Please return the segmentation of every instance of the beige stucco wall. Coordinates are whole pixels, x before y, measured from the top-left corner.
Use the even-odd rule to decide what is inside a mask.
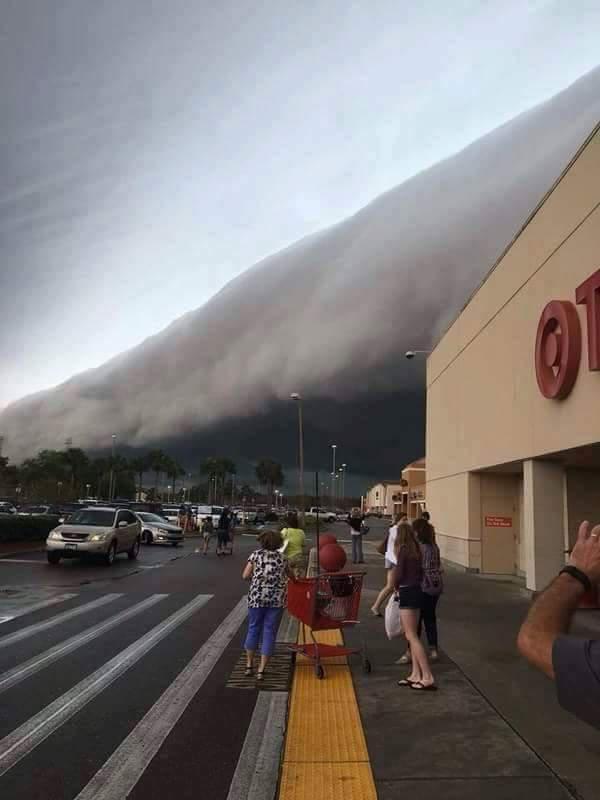
[[[393,503],[392,498],[394,494],[400,493],[402,488],[399,482],[395,484],[388,484],[380,483],[375,485],[367,492],[366,499],[366,509],[381,509],[385,514],[393,514]]]
[[[526,459],[600,441],[600,373],[587,371],[587,324],[584,306],[577,306],[582,326],[582,355],[578,378],[570,396],[561,402],[542,397],[535,378],[534,354],[537,325],[542,309],[551,299],[575,300],[575,288],[600,267],[600,131],[597,131],[432,353],[427,364],[427,503],[439,531],[445,535],[440,543],[443,555],[468,566],[477,566],[477,558],[470,550],[476,543],[478,526],[473,521],[477,506],[473,484],[469,485],[469,472]],[[519,538],[517,552],[518,569],[524,568],[526,544]]]
[[[570,396],[560,403],[542,397],[535,378],[534,353],[537,325],[541,311],[550,299],[574,300],[575,288],[600,267],[600,132],[598,133],[465,309],[427,361],[427,467],[429,480],[461,472],[549,453],[600,440],[600,373],[588,372],[585,306],[577,306],[584,334],[583,353],[578,379]]]

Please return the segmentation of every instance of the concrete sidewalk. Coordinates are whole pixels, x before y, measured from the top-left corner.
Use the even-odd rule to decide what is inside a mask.
[[[363,675],[358,664],[352,669],[372,767],[380,800],[409,797],[413,800],[474,800],[484,797],[490,800],[563,799],[596,800],[600,794],[600,734],[559,709],[552,682],[524,663],[515,649],[516,633],[531,601],[525,590],[512,581],[471,575],[446,568],[446,590],[439,604],[439,626],[442,657],[434,670],[440,691],[424,695],[396,685],[396,681],[407,674],[407,668],[392,664],[404,650],[404,640],[387,642],[382,620],[371,616],[368,611],[385,577],[381,559],[370,552],[367,556],[368,573],[363,594],[362,625],[346,634],[346,642],[358,644],[363,636],[373,667],[372,675]],[[577,628],[581,635],[600,636],[600,612],[580,612]]]

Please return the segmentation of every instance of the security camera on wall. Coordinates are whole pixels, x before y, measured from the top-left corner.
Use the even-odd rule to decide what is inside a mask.
[[[409,360],[413,359],[415,356],[416,355],[414,351],[408,351],[405,353],[405,357]]]

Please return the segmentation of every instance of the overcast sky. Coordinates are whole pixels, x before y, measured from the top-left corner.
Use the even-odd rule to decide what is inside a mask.
[[[377,195],[570,84],[599,62],[600,1],[555,2],[428,0],[414,5],[391,0],[283,0],[202,2],[198,0],[2,0],[0,30],[0,405],[57,383],[133,345],[204,302],[227,281],[264,256],[355,211]]]

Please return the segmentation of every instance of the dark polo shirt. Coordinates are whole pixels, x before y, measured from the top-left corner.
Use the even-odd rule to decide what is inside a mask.
[[[559,636],[553,646],[552,658],[555,676],[558,700],[563,708],[594,727],[600,730],[600,640],[590,640],[567,636]]]

